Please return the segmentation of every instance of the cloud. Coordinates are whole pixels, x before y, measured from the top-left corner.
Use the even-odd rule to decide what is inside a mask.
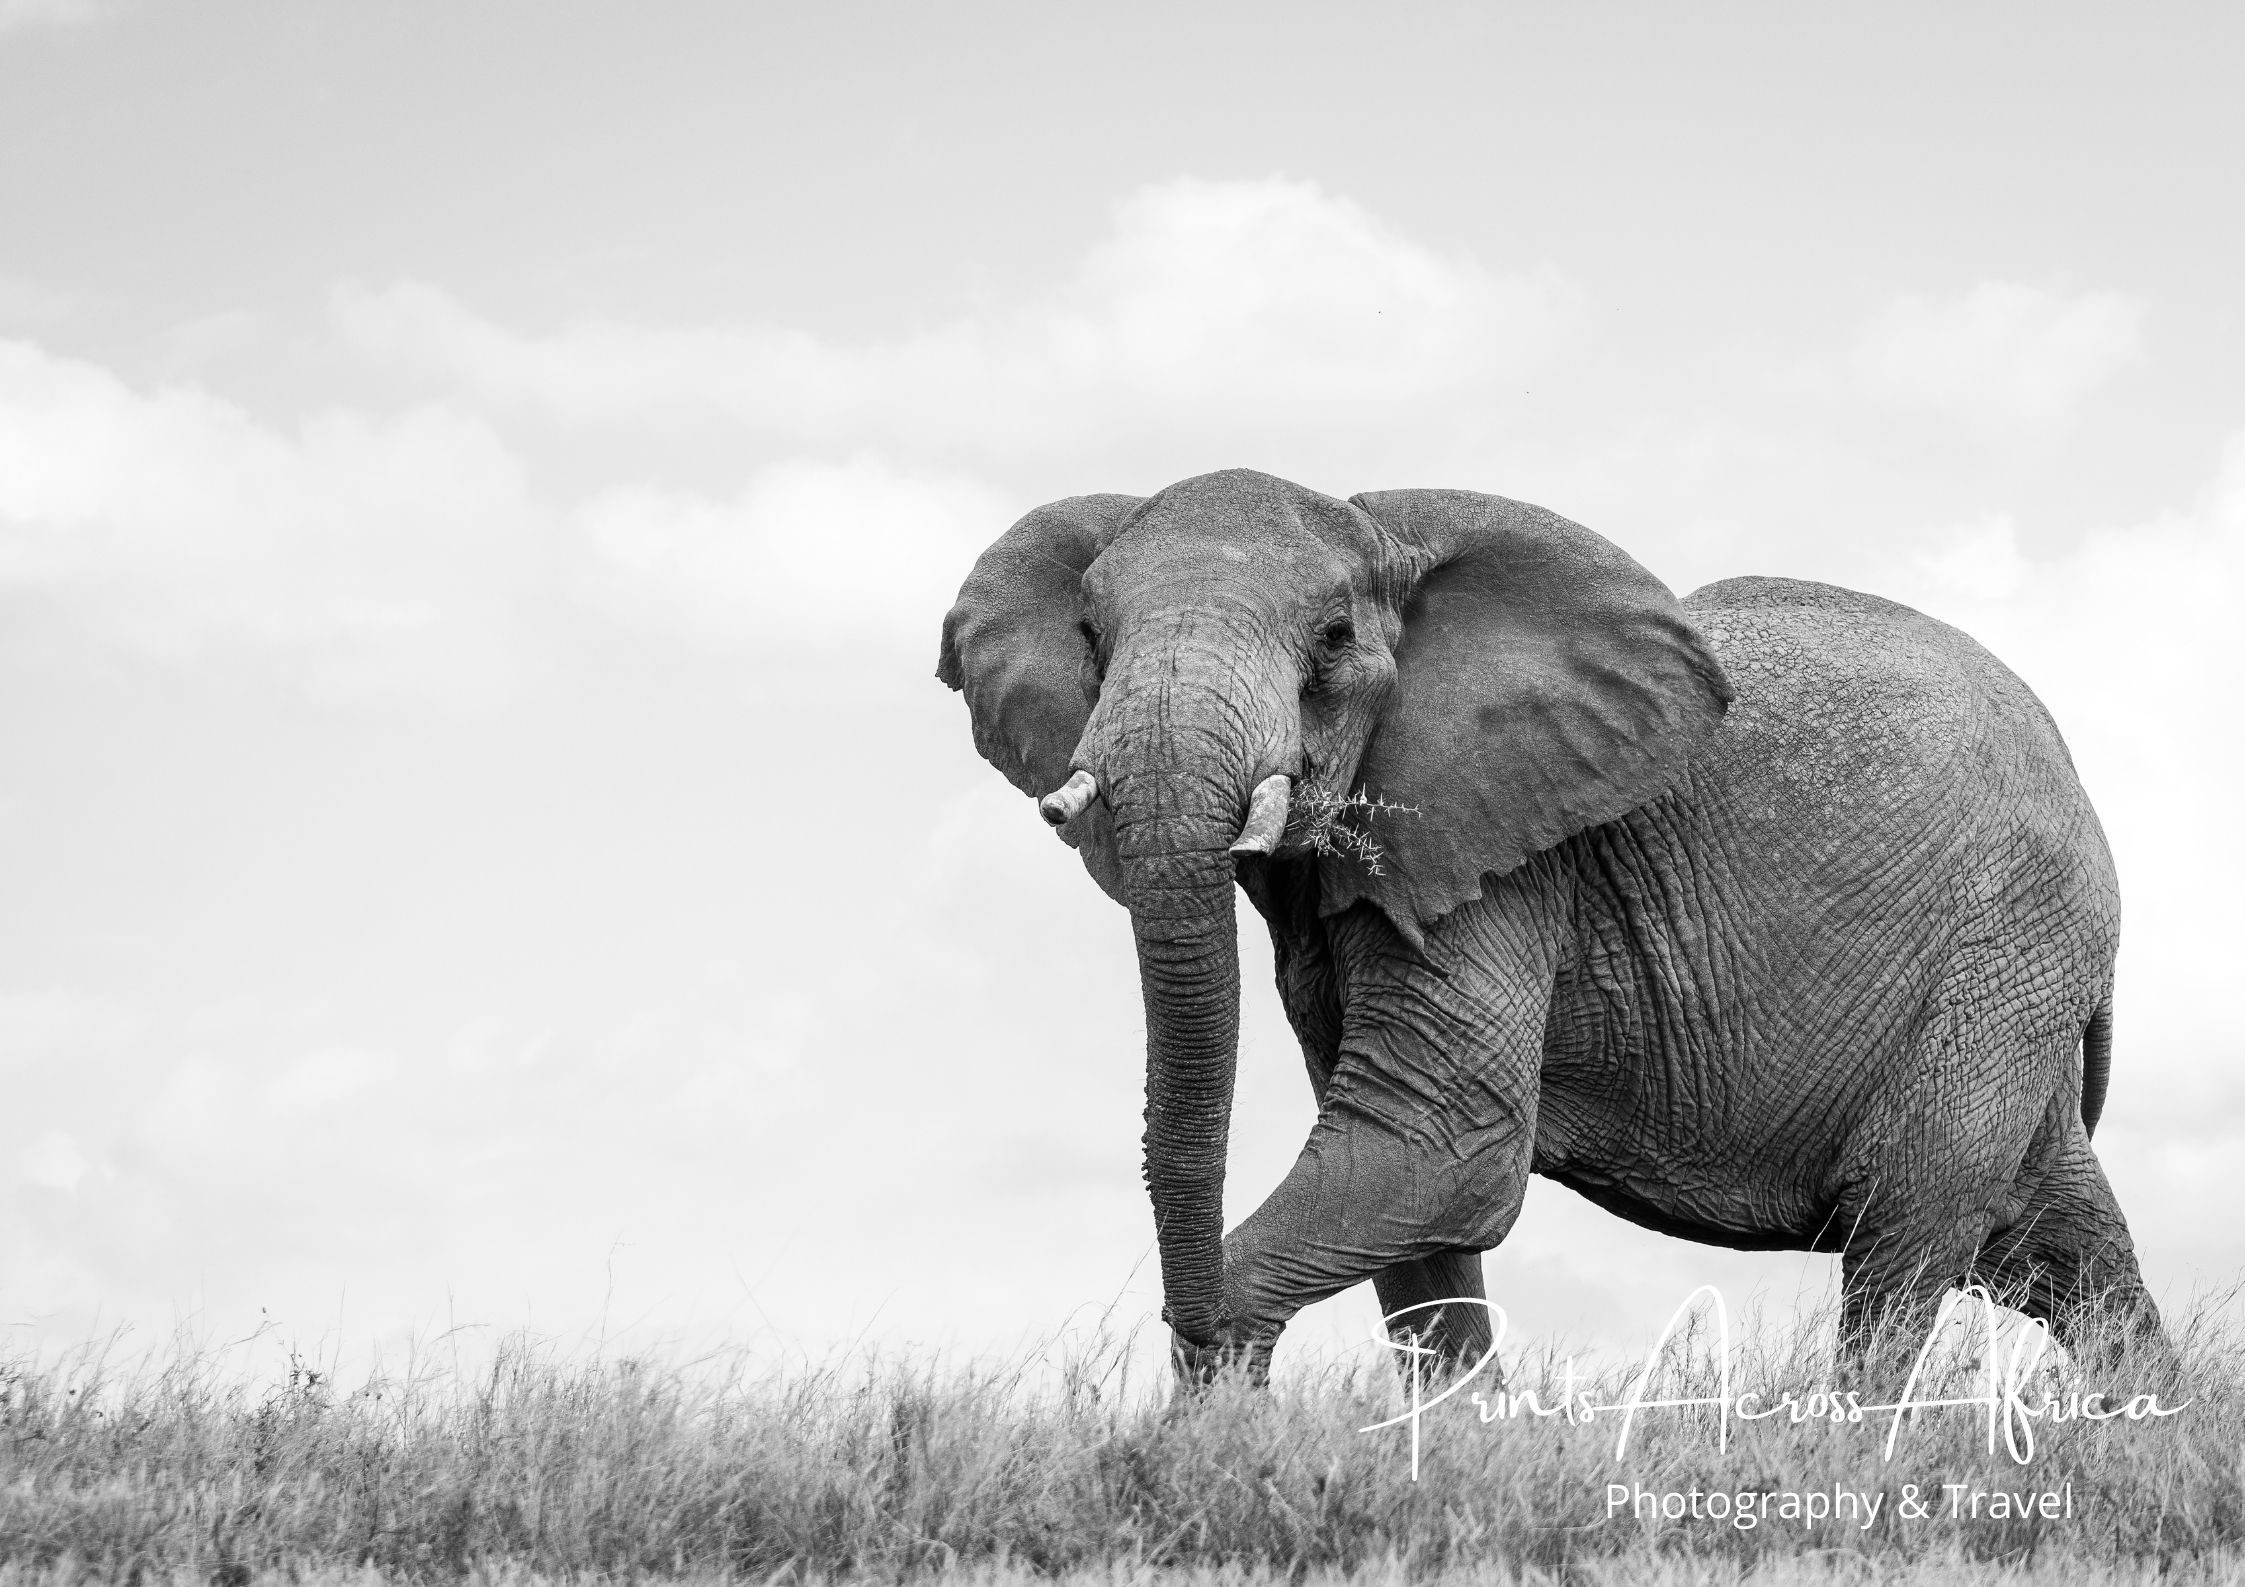
[[[18,1176],[22,1181],[44,1188],[68,1193],[74,1191],[91,1167],[74,1137],[65,1131],[49,1130],[19,1156]]]
[[[726,502],[639,486],[607,492],[586,504],[577,518],[588,552],[579,589],[594,604],[625,621],[679,634],[712,647],[752,651],[888,640],[933,652],[935,624],[973,560],[1020,510],[990,488],[964,478],[914,476],[868,454],[838,463],[796,459],[761,470],[739,494]]]
[[[1413,414],[1515,391],[1517,378],[1542,364],[1581,317],[1582,296],[1555,274],[1499,275],[1466,257],[1435,252],[1310,182],[1180,180],[1144,189],[1115,206],[1112,226],[1067,280],[1018,304],[985,308],[897,340],[848,346],[770,324],[672,328],[591,322],[539,337],[499,327],[426,284],[340,292],[333,303],[336,325],[363,354],[581,422],[642,421],[698,411],[793,441],[973,450],[1006,455],[1110,443],[1118,432],[1245,436],[1409,423]]]
[[[2087,395],[2140,354],[2144,304],[2116,292],[2070,292],[2013,283],[1984,282],[1958,298],[1899,297],[1859,331],[1854,350],[1854,371],[1868,395],[1896,404],[1926,408],[1985,435],[2056,426],[2067,418]]]
[[[112,0],[0,0],[0,36],[45,27],[62,27],[86,24],[106,19],[118,9]]]
[[[263,1099],[266,1109],[283,1116],[315,1113],[362,1094],[390,1079],[396,1067],[387,1057],[348,1047],[328,1047],[307,1054],[277,1076],[266,1088]]]
[[[1327,457],[1365,433],[1409,434],[1430,415],[1513,388],[1578,318],[1579,296],[1553,276],[1504,276],[1410,240],[1356,205],[1303,182],[1168,182],[1122,200],[1107,234],[1052,288],[884,342],[844,346],[783,326],[581,326],[539,338],[487,323],[428,286],[338,294],[335,321],[362,351],[436,374],[445,393],[397,414],[326,411],[278,425],[194,383],[137,384],[29,341],[0,341],[0,591],[30,598],[114,643],[163,658],[246,655],[283,668],[315,699],[416,698],[469,709],[503,703],[550,662],[564,603],[638,629],[744,654],[849,648],[870,639],[921,650],[972,560],[1034,497],[984,483],[961,465],[977,454],[1002,474],[1081,466],[1081,451],[1168,437],[1165,455],[1281,466],[1286,452]],[[781,445],[730,492],[599,480],[578,505],[537,501],[518,455],[466,401],[528,404],[575,422],[671,422],[697,411]]]
[[[10,1086],[26,1084],[32,1066],[64,1060],[79,1065],[124,1047],[141,1031],[142,1021],[132,1013],[94,998],[63,990],[15,991],[0,989],[0,1074]]]
[[[2019,548],[2014,522],[2009,514],[1995,514],[1938,538],[1933,546],[1915,553],[1916,566],[1946,592],[1977,601],[2001,601],[2015,594],[2027,573],[2027,564]]]
[[[51,354],[32,343],[0,341],[0,590],[46,598],[111,640],[162,657],[238,648],[286,656],[306,690],[328,700],[403,695],[471,705],[506,697],[535,664],[513,606],[533,517],[521,469],[483,420],[446,406],[424,407],[391,419],[328,412],[283,431],[192,385],[137,391],[100,366]]]
[[[960,473],[907,469],[866,451],[836,460],[799,457],[766,465],[728,496],[633,484],[601,489],[575,507],[536,500],[523,465],[482,418],[441,402],[387,417],[332,410],[283,429],[193,385],[136,389],[97,365],[0,340],[0,594],[39,603],[107,641],[164,660],[245,655],[282,667],[315,700],[414,699],[463,710],[502,705],[559,658],[583,615],[743,655],[848,649],[869,642],[932,652],[935,624],[974,558],[1027,504]]]

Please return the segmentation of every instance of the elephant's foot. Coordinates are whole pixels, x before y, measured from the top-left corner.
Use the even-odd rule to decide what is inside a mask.
[[[1171,1358],[1178,1398],[1193,1398],[1222,1380],[1238,1380],[1256,1388],[1267,1388],[1278,1330],[1236,1334],[1208,1342],[1195,1341],[1172,1329]]]
[[[2181,1359],[2149,1294],[2132,1273],[2118,1280],[2092,1272],[2062,1275],[2031,1268],[2008,1282],[1990,1285],[1997,1302],[2043,1323],[2075,1369],[2104,1388],[2128,1394],[2177,1390],[2183,1377]]]

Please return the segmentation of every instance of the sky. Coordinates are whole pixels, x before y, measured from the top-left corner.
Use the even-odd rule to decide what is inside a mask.
[[[804,1357],[858,1346],[993,1351],[1144,1323],[1160,1304],[1138,1156],[1143,1038],[1127,920],[971,745],[964,706],[933,679],[939,619],[978,551],[1038,502],[1249,465],[1331,492],[1443,484],[1534,500],[1605,533],[1678,591],[1745,572],[1822,578],[1904,601],[1968,629],[2023,675],[2059,720],[2117,855],[2126,909],[2112,1094],[2097,1140],[2156,1294],[2177,1309],[2245,1270],[2245,1231],[2223,1219],[2245,1151],[2235,613],[2245,586],[2245,98],[2233,91],[2245,20],[2218,6],[741,6],[0,0],[0,1339],[43,1352],[100,1336],[394,1343],[457,1330]],[[1701,1282],[1781,1314],[1830,1294],[1831,1258],[1722,1252],[1644,1233],[1541,1181],[1488,1273],[1518,1337],[1635,1343]],[[1246,1008],[1227,1207],[1244,1217],[1287,1169],[1313,1114],[1259,927],[1245,910]],[[1355,1292],[1304,1313],[1290,1349],[1353,1348],[1377,1309]]]

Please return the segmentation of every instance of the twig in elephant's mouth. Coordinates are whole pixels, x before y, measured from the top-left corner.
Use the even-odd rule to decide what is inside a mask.
[[[1343,796],[1323,787],[1298,788],[1289,815],[1285,833],[1287,843],[1298,843],[1317,855],[1353,858],[1375,876],[1384,874],[1381,863],[1382,849],[1368,825],[1374,817],[1395,814],[1421,815],[1419,808],[1359,792]]]

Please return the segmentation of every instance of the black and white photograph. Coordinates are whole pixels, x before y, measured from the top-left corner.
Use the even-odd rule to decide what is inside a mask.
[[[1286,1584],[2233,1583],[2245,1572],[2245,11],[2220,5],[1068,4],[549,0],[0,0],[0,1587],[623,1583]]]

